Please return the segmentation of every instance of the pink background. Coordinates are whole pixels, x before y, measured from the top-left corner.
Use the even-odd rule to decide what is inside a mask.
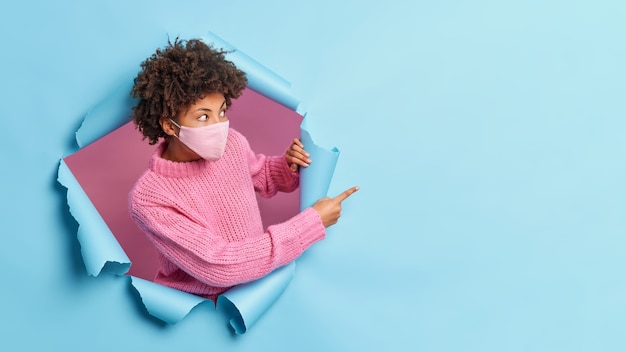
[[[132,121],[64,159],[68,166],[91,200],[132,262],[129,274],[152,281],[158,266],[155,251],[147,238],[137,227],[128,214],[128,195],[138,177],[146,170],[149,157],[156,146],[149,145],[135,128]],[[255,152],[270,155],[282,155],[293,138],[298,136],[302,116],[291,110],[251,90],[247,89],[241,97],[235,101],[228,113],[231,126],[246,136]],[[269,200],[258,198],[265,226],[284,221],[297,213],[299,206],[299,191],[286,194],[281,193]]]

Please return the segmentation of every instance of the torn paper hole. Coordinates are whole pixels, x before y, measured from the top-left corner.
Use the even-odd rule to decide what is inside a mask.
[[[196,306],[206,299],[151,282],[159,263],[155,251],[148,239],[136,226],[128,214],[127,197],[134,183],[146,168],[150,156],[155,147],[148,144],[135,129],[129,118],[134,101],[129,94],[132,84],[131,79],[88,113],[76,135],[80,150],[60,161],[58,181],[68,189],[68,205],[79,226],[77,235],[88,275],[97,276],[104,271],[119,275],[129,274],[133,286],[138,292],[148,312],[159,319],[172,324],[181,320]],[[302,171],[301,193],[281,194],[270,200],[259,199],[264,225],[281,222],[295,215],[299,209],[312,205],[309,199],[318,199],[326,195],[338,154],[337,150],[328,151],[315,146],[307,131],[301,115],[297,113],[298,102],[291,93],[288,83],[239,51],[235,51],[226,56],[248,74],[249,87],[230,109],[231,126],[246,135],[254,151],[280,156],[293,137],[300,134],[315,163]],[[220,296],[217,306],[229,314],[231,324],[237,333],[244,334],[281,295],[293,277],[295,262],[257,281],[239,286]],[[231,48],[212,34],[203,39],[217,46]],[[257,119],[258,111],[271,118]]]

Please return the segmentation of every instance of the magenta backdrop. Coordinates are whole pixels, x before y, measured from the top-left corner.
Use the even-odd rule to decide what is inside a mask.
[[[64,159],[70,169],[132,262],[129,274],[152,281],[158,265],[156,254],[149,240],[136,226],[128,214],[128,195],[134,183],[147,167],[148,160],[155,147],[142,140],[141,136],[130,122]],[[241,97],[235,101],[228,114],[231,126],[246,136],[255,152],[270,155],[282,155],[293,138],[298,136],[302,116],[291,110],[251,90],[247,89]],[[270,200],[258,199],[265,226],[281,222],[295,215],[299,207],[299,192],[294,192],[287,194],[279,194]]]

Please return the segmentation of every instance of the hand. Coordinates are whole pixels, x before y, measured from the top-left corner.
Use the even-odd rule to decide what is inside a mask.
[[[356,186],[345,191],[336,197],[334,198],[325,197],[317,201],[312,207],[313,209],[317,211],[321,219],[324,226],[327,227],[336,224],[340,216],[341,210],[341,203],[360,188]]]
[[[309,157],[309,153],[304,150],[304,146],[299,139],[295,138],[292,143],[290,147],[285,154],[285,158],[292,172],[297,172],[300,166],[304,167],[308,167],[312,161]]]

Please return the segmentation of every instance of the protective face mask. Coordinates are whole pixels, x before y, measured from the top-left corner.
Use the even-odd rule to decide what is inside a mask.
[[[205,160],[215,161],[221,158],[224,152],[228,135],[229,125],[229,121],[220,122],[201,127],[192,128],[178,125],[176,122],[170,119],[171,122],[181,129],[177,137],[180,141]]]

